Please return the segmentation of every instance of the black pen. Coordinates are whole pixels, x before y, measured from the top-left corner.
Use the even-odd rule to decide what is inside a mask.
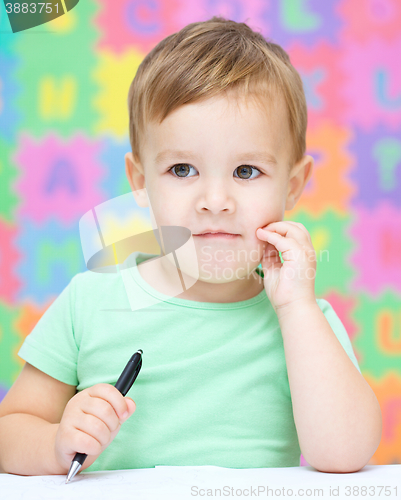
[[[142,365],[142,356],[143,352],[140,348],[130,359],[116,383],[115,386],[120,392],[124,397],[130,389],[138,375]],[[66,484],[76,475],[87,457],[87,455],[83,453],[76,453],[76,454],[71,464],[66,480]]]

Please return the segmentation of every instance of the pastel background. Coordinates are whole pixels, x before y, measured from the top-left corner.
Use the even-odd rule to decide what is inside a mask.
[[[126,101],[129,86],[143,57],[162,39],[191,22],[206,20],[218,14],[250,26],[284,47],[303,79],[309,109],[308,118],[307,153],[316,158],[314,173],[294,211],[286,213],[286,219],[303,223],[310,233],[317,255],[316,295],[329,301],[345,325],[363,374],[380,402],[383,418],[383,438],[370,464],[401,464],[401,67],[401,3],[397,0],[141,0],[83,0],[67,14],[41,26],[13,35],[1,1],[0,11],[0,401],[14,382],[24,363],[16,353],[38,320],[75,274],[86,270],[78,228],[79,217],[96,205],[130,191],[124,168],[124,155],[129,149]],[[136,213],[135,224],[145,230],[151,228],[148,209]],[[300,465],[308,465],[301,455]]]

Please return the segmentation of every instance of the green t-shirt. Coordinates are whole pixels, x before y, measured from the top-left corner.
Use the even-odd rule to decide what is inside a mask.
[[[76,275],[51,305],[25,340],[18,353],[20,357],[47,374],[67,384],[75,385],[79,391],[99,383],[115,384],[130,357],[139,349],[143,349],[143,363],[138,377],[128,393],[137,405],[135,413],[124,423],[115,439],[86,471],[146,468],[162,465],[211,465],[234,468],[287,467],[300,465],[300,449],[293,414],[282,336],[277,316],[264,290],[252,299],[231,303],[214,303],[190,301],[161,294],[145,281],[135,266],[124,270],[124,282],[120,274],[85,272]],[[324,299],[316,300],[352,362],[360,370],[346,330],[330,304]],[[157,300],[153,305],[133,311],[130,305],[140,301],[145,295]],[[139,263],[156,255],[136,252],[131,257]]]

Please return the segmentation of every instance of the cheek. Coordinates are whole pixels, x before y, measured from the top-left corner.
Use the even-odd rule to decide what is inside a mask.
[[[258,227],[262,227],[272,222],[281,220],[283,201],[283,195],[278,186],[273,189],[269,187],[261,193],[255,194],[251,199],[247,201],[246,207],[244,206],[248,219],[252,221],[252,225]]]
[[[152,205],[152,209],[159,226],[182,226],[187,227],[188,221],[186,215],[188,211],[183,203],[183,199],[178,197],[169,195],[169,196],[156,197]]]

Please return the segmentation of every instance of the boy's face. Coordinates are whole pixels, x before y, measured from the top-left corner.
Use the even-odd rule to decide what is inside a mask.
[[[142,164],[133,160],[132,153],[126,153],[126,170],[128,179],[133,190],[146,188],[157,226],[186,226],[192,233],[199,262],[200,280],[212,283],[225,283],[246,278],[259,264],[267,244],[257,238],[256,230],[272,222],[283,220],[284,212],[293,208],[312,172],[313,158],[306,156],[294,166],[289,175],[288,168],[293,146],[283,100],[277,99],[271,110],[252,99],[237,99],[234,94],[227,94],[196,103],[182,106],[169,115],[160,125],[152,123],[148,125],[142,150]],[[194,236],[210,228],[237,234],[234,238],[229,239]],[[157,161],[158,157],[166,150],[187,151],[181,155],[173,153]],[[252,157],[250,153],[265,155],[266,159]]]

